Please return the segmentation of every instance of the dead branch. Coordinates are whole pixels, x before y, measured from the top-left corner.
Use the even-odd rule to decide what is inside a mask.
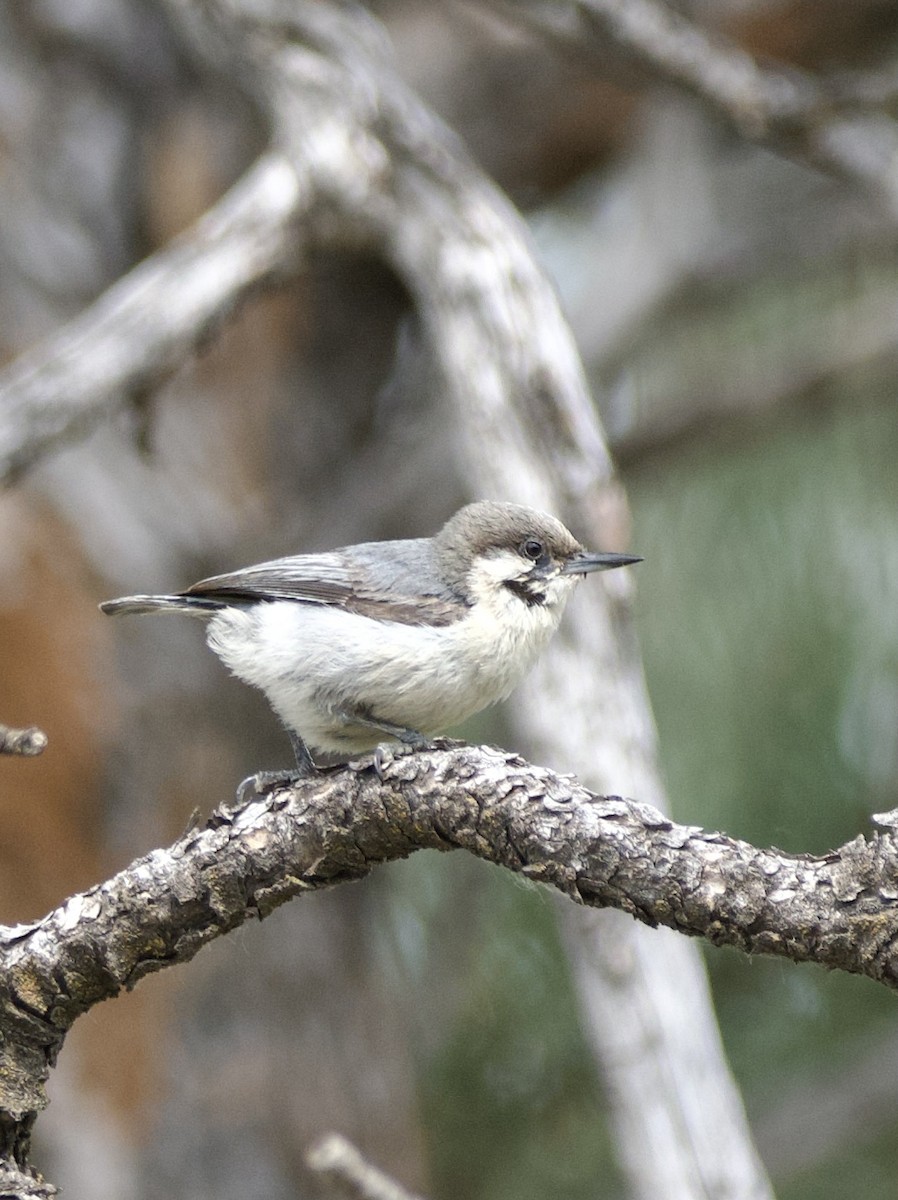
[[[572,57],[607,69],[610,51],[642,71],[650,83],[663,82],[685,90],[734,127],[740,135],[840,177],[873,194],[894,219],[898,217],[898,188],[892,168],[898,142],[898,127],[883,109],[894,97],[895,77],[879,72],[844,74],[829,81],[791,67],[762,67],[746,51],[720,34],[709,32],[658,0],[570,0],[548,4],[540,0],[502,0],[497,11],[547,37]]]
[[[134,986],[144,975],[190,960],[203,945],[253,918],[263,918],[295,895],[363,878],[377,865],[425,849],[462,849],[559,891],[577,904],[618,908],[650,926],[660,925],[750,954],[763,953],[861,974],[898,990],[898,847],[892,833],[861,837],[823,856],[785,854],[692,826],[678,825],[648,805],[614,796],[597,796],[576,783],[498,749],[450,744],[421,753],[382,753],[377,766],[368,758],[298,786],[216,810],[203,826],[191,830],[169,848],[155,850],[102,884],[72,897],[34,925],[4,928],[0,937],[0,1122],[7,1152],[24,1164],[32,1122],[46,1103],[45,1082],[71,1024],[92,1006]]]
[[[35,726],[22,729],[16,729],[0,724],[0,754],[30,757],[38,756],[44,751],[48,743],[48,737],[42,730]]]
[[[320,1140],[311,1147],[306,1156],[307,1165],[326,1181],[335,1195],[346,1197],[350,1200],[420,1200],[366,1160],[362,1154],[346,1139],[333,1133]]]
[[[0,442],[8,474],[120,406],[127,394],[140,394],[193,350],[238,295],[272,273],[280,245],[283,267],[302,247],[365,246],[389,262],[413,295],[457,418],[459,462],[472,495],[498,495],[554,510],[597,543],[614,544],[627,518],[574,346],[550,283],[533,258],[529,236],[518,214],[474,165],[452,134],[399,79],[380,29],[360,7],[347,3],[250,4],[242,0],[209,0],[190,6],[169,0],[171,14],[192,28],[201,53],[218,55],[232,76],[241,78],[270,116],[274,149],[248,177],[181,241],[183,273],[175,272],[166,251],[132,272],[66,331],[0,378]],[[557,645],[535,673],[519,712],[533,744],[588,775],[599,787],[620,787],[660,802],[652,726],[623,594],[611,585],[583,598]],[[654,1049],[635,1064],[611,1048],[606,1056],[620,1097],[633,1093],[625,1125],[638,1132],[628,1157],[645,1177],[640,1194],[700,1195],[706,1170],[733,1181],[740,1194],[769,1195],[725,1064],[712,1039],[701,1039],[702,1099],[683,1108],[666,1086],[687,1037],[681,1022],[655,1004],[643,1044]],[[699,958],[682,939],[666,959],[646,953],[627,986],[629,998],[645,989],[665,993],[688,978],[695,1002],[688,1016],[690,1030],[707,1028],[713,1018]],[[215,284],[215,254],[243,245],[243,220],[228,220],[231,211],[241,214],[257,188],[272,240],[238,277],[232,294]],[[185,280],[203,302],[182,306],[175,332],[154,312],[141,325],[140,348],[131,334],[141,295],[163,308]],[[655,1097],[654,1114],[676,1107],[679,1131],[673,1154],[667,1136],[653,1137],[644,1095]],[[714,1079],[714,1124],[700,1117]],[[73,377],[71,353],[79,346],[86,359]],[[646,1086],[630,1089],[624,1077],[638,1070]],[[592,969],[591,991],[602,987],[602,971]],[[94,338],[100,338],[105,352],[93,356]],[[159,266],[167,286],[155,290]],[[614,1027],[595,1035],[615,1039]]]
[[[245,177],[187,233],[131,271],[74,320],[0,371],[0,483],[8,482],[50,450],[83,436],[114,411],[159,385],[192,355],[248,293],[269,278],[286,273],[293,260],[295,233],[292,223],[301,207],[302,189],[295,169],[275,155],[262,158]]]

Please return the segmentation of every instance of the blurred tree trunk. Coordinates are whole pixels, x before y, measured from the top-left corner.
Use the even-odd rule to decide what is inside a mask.
[[[289,755],[261,701],[228,684],[191,629],[82,627],[80,616],[105,592],[181,585],[205,573],[295,550],[430,531],[467,495],[501,495],[551,508],[596,542],[623,544],[629,519],[592,412],[576,351],[512,209],[392,73],[380,32],[353,8],[295,3],[280,14],[314,32],[284,57],[274,5],[48,2],[0,14],[0,200],[0,291],[5,357],[40,339],[206,210],[269,143],[300,161],[307,148],[367,95],[373,108],[351,154],[338,138],[317,163],[358,166],[315,203],[279,291],[254,297],[221,331],[202,330],[205,353],[86,441],[37,467],[4,509],[9,573],[2,613],[7,659],[4,720],[45,724],[52,748],[40,765],[14,763],[24,782],[6,821],[22,827],[6,872],[5,921],[35,914],[128,856],[178,832],[195,804]],[[305,1141],[334,1125],[417,1188],[427,1179],[404,1010],[383,980],[375,933],[384,916],[383,897],[371,888],[324,896],[213,952],[189,976],[112,1006],[102,1015],[144,1050],[110,1072],[101,1067],[108,1034],[94,1021],[60,1080],[59,1112],[87,1089],[107,1130],[109,1178],[99,1175],[94,1150],[51,1121],[43,1129],[56,1178],[89,1179],[91,1196],[140,1194],[294,1194]],[[605,924],[596,944],[592,925],[565,914],[566,934],[596,1054],[606,1071],[633,1195],[768,1194],[721,1052],[695,951]],[[424,6],[383,6],[409,65],[516,199],[544,199],[611,157],[625,142],[637,102],[615,83],[567,66],[481,12],[453,18]],[[623,592],[614,584],[584,602],[511,710],[516,740],[532,754],[597,786],[660,803],[654,736]],[[661,245],[641,273],[614,259],[619,231],[603,208],[598,237],[572,255],[608,292],[583,291],[582,325],[597,379],[614,379],[618,434],[632,447],[701,423],[711,403],[686,385],[673,403],[667,375],[646,409],[628,409],[625,356],[683,281],[714,270],[728,241],[683,182],[690,218],[655,227]],[[652,169],[622,171],[625,198],[670,196],[656,147],[642,145]],[[118,695],[97,681],[123,656]],[[192,46],[167,11],[196,26]],[[696,132],[690,148],[704,162],[709,142]],[[873,354],[892,344],[887,330],[870,339]],[[742,241],[746,265],[765,230]],[[828,212],[835,223],[844,202],[834,193]],[[445,1016],[444,997],[425,999]],[[451,947],[443,971],[457,970]]]

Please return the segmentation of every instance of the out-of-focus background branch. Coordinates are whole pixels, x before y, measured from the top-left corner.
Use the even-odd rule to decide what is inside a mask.
[[[39,728],[32,726],[22,729],[13,729],[0,724],[0,754],[32,757],[41,754],[46,747],[47,743],[46,735]]]
[[[851,837],[871,810],[895,807],[898,646],[890,617],[895,589],[895,231],[890,186],[896,5],[743,0],[678,6],[713,47],[735,45],[745,65],[827,96],[825,117],[848,118],[840,178],[816,169],[799,144],[752,145],[658,64],[638,63],[593,22],[589,54],[564,51],[489,9],[381,1],[398,71],[458,130],[478,161],[524,210],[569,314],[630,493],[635,525],[626,542],[647,556],[638,616],[676,817],[795,849],[822,849]],[[31,917],[181,829],[192,808],[286,751],[261,701],[227,682],[191,627],[152,621],[116,636],[94,613],[95,600],[118,591],[162,588],[278,553],[374,536],[431,532],[465,494],[457,433],[408,288],[381,261],[351,248],[310,256],[291,284],[248,303],[198,357],[88,440],[41,464],[3,502],[3,718],[46,728],[51,748],[37,761],[4,760],[3,920]],[[609,1106],[584,1043],[567,965],[546,899],[468,863],[421,856],[366,886],[311,899],[200,958],[182,980],[155,980],[79,1023],[63,1056],[39,1136],[46,1169],[76,1196],[295,1195],[305,1141],[322,1127],[343,1129],[397,1177],[433,1196],[526,1196],[622,1194],[602,1131]],[[36,343],[213,205],[267,144],[266,100],[190,49],[157,3],[44,1],[0,13],[0,301],[5,357]],[[716,955],[709,959],[725,1040],[779,1196],[892,1196],[897,1112],[889,998],[852,980]],[[481,722],[469,734],[509,741],[510,731]],[[539,730],[539,691],[528,689],[528,726]],[[877,1097],[858,1121],[858,1094]],[[852,85],[831,99],[836,76]]]

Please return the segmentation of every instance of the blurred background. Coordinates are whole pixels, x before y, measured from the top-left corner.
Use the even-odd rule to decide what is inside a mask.
[[[608,56],[587,66],[483,6],[386,0],[371,5],[394,40],[398,67],[526,214],[574,329],[632,507],[631,549],[640,554],[638,622],[675,818],[790,851],[822,852],[869,829],[869,814],[898,805],[898,225],[867,194],[742,139],[695,101]],[[42,759],[0,761],[0,921],[28,920],[183,831],[195,807],[204,814],[252,770],[289,764],[289,747],[261,698],[229,679],[190,621],[104,621],[96,602],[124,592],[175,590],[205,575],[282,554],[378,537],[430,534],[464,499],[408,295],[381,264],[350,256],[310,262],[297,281],[249,302],[169,384],[84,442],[45,461],[0,499],[0,720],[45,728],[51,743]],[[316,1134],[337,1128],[404,1183],[446,1200],[624,1197],[606,1128],[607,1102],[585,1043],[549,896],[466,856],[422,853],[357,885],[292,904],[80,1020],[66,1045],[39,1130],[39,1165],[75,1200],[309,1195],[301,1155]],[[263,122],[239,91],[188,57],[155,0],[35,0],[0,7],[0,353],[6,362],[80,310],[128,268],[184,229],[236,179],[267,143]],[[782,1200],[892,1199],[898,1185],[898,1027],[892,994],[867,981],[709,948],[706,952],[724,1039],[764,1161]],[[677,6],[760,58],[816,73],[895,70],[898,3],[822,0],[695,0]],[[509,744],[500,712],[464,732]]]

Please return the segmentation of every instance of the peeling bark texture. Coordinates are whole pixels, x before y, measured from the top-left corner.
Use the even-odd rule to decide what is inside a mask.
[[[5,1152],[23,1163],[34,1118],[46,1104],[44,1084],[70,1025],[93,1005],[135,985],[144,975],[190,960],[205,943],[305,892],[363,878],[378,864],[406,857],[416,849],[462,849],[559,891],[577,904],[618,909],[651,926],[661,925],[750,953],[764,953],[861,974],[898,989],[898,853],[891,833],[855,840],[824,856],[787,855],[672,821],[645,803],[592,794],[571,779],[531,765],[504,750],[449,744],[419,753],[381,751],[378,760],[364,759],[304,784],[217,809],[205,825],[190,831],[169,848],[153,851],[101,885],[73,897],[34,925],[6,927],[0,937],[2,959],[0,1091]]]

